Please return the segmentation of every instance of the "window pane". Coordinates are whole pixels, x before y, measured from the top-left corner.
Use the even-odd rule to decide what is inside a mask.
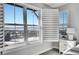
[[[59,31],[61,34],[66,33],[67,25],[68,17],[69,15],[68,10],[62,10],[64,11],[60,11],[59,21],[59,25],[60,31]]]
[[[32,41],[39,40],[39,18],[36,16],[39,15],[32,10],[27,10],[27,23],[28,27],[27,25],[28,29],[28,41]]]
[[[19,24],[15,26],[16,28],[16,41],[19,42],[24,42],[24,29],[23,16],[23,8],[16,6],[15,7],[15,24]]]
[[[5,25],[5,41],[8,41],[6,42],[10,41],[14,41],[15,43],[15,26],[13,25]]]
[[[18,24],[23,24],[23,8],[19,7],[15,7],[15,19],[16,17],[15,23]]]
[[[34,15],[32,10],[27,10],[27,24],[33,25],[34,24],[34,20],[32,19],[34,19]]]
[[[8,4],[4,4],[4,17],[5,21],[3,22],[8,23],[14,23],[14,6]]]
[[[35,14],[34,15],[34,21],[33,19],[34,23],[32,24],[36,25],[39,25],[39,20]]]
[[[16,26],[16,41],[19,42],[24,42],[24,26]]]
[[[24,26],[20,26],[10,25],[5,25],[5,41],[10,42],[10,41],[15,42],[24,42]],[[6,35],[10,34],[9,35],[9,36]],[[7,40],[7,38],[8,38],[8,39]]]
[[[34,15],[34,23],[35,27],[34,25],[33,28],[34,34],[33,32],[34,36],[33,35],[34,39],[35,40],[39,40],[39,28],[40,30],[39,25],[39,18],[36,16],[40,13],[36,13],[36,15],[33,11]]]
[[[23,23],[23,8],[20,8],[21,7],[15,6],[16,5],[4,4],[4,14],[5,16],[4,17],[5,26],[4,27],[5,27],[5,43],[8,46],[8,45],[15,44],[15,43],[21,43],[24,42],[24,23]],[[15,14],[15,17],[14,17]],[[8,10],[10,10],[8,11]],[[6,7],[5,7],[6,6]],[[11,7],[12,6],[12,7]],[[12,11],[11,10],[12,10]],[[11,12],[10,11],[11,11]],[[11,13],[12,13],[12,14]],[[10,15],[11,14],[11,15]],[[12,16],[13,15],[13,16]],[[11,16],[11,17],[10,16]]]

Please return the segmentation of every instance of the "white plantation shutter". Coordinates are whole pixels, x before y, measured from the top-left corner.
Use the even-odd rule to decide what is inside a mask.
[[[0,3],[0,51],[2,51],[4,38],[3,35],[4,37],[3,32],[4,34],[3,27],[4,29],[3,23],[4,25],[3,16],[3,4]]]
[[[59,25],[58,16],[58,9],[43,9],[42,12],[42,18],[43,32],[43,39],[49,41],[53,40],[51,41],[55,40],[58,40],[59,38],[59,32],[58,23]]]

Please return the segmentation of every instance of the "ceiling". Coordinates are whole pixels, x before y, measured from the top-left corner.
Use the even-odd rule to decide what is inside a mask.
[[[58,8],[63,6],[67,4],[65,3],[28,3],[31,5],[41,8]]]

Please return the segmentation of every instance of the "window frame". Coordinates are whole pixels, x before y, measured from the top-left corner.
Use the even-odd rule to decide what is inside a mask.
[[[27,42],[30,44],[34,43],[32,44],[39,42],[41,42],[41,26],[40,22],[41,24],[40,18],[41,20],[40,15],[41,15],[40,11],[42,10],[37,10],[29,8],[26,8],[26,11],[27,12],[27,10],[32,10],[34,14],[34,11],[39,11],[39,15],[35,15],[37,14],[34,15],[38,18],[38,25],[34,25],[30,24],[28,25],[28,22],[27,25],[28,26],[37,26],[39,27],[39,33],[36,35],[39,35],[39,40],[28,41],[28,36],[27,38]],[[28,27],[27,29],[27,37],[28,35]],[[26,14],[27,14],[27,13],[26,13]]]
[[[13,5],[15,4],[13,3],[5,3],[8,4],[12,5],[23,8],[23,19],[24,23],[23,21],[24,27],[24,42],[25,44],[34,43],[40,42],[41,44],[42,40],[42,18],[41,13],[41,9],[36,8],[38,9],[34,9],[30,7],[28,8],[22,5],[22,6],[18,4]],[[34,41],[30,42],[28,40],[28,33],[27,29],[28,31],[27,26],[27,16],[26,12],[27,14],[27,9],[34,10],[40,11],[39,12],[39,20],[38,18],[39,26],[39,40],[38,41]],[[13,25],[17,25],[15,24],[10,24]],[[21,24],[16,24],[19,25],[23,25]],[[9,25],[8,23],[7,25]]]
[[[23,26],[24,27],[24,7],[23,6],[18,5],[14,3],[4,3],[5,4],[11,5],[14,6],[14,9],[15,7],[20,7],[20,8],[23,8],[23,12],[22,15],[23,15],[23,24],[18,24],[18,23],[6,23],[4,22],[4,29],[6,25]],[[24,36],[24,43],[25,43],[26,39],[25,39],[25,36]],[[14,16],[14,22],[16,20]],[[18,43],[15,43],[14,45],[18,44]],[[15,10],[14,10],[14,14],[15,14]],[[19,42],[19,43],[23,43],[23,42]],[[23,31],[26,30],[23,28],[24,30]],[[24,35],[26,34],[24,33]],[[4,15],[5,18],[5,15]],[[5,19],[4,19],[5,22]],[[4,41],[5,42],[5,40]],[[4,7],[4,6],[3,6]],[[4,12],[4,11],[3,11]],[[4,30],[5,31],[5,30]],[[5,33],[5,32],[4,32]]]
[[[62,20],[62,24],[60,23],[59,22],[59,26],[62,26],[60,27],[59,28],[60,31],[64,30],[65,32],[66,30],[66,29],[68,25],[67,26],[69,17],[69,11],[67,10],[61,10],[59,15],[61,15],[61,16],[58,17],[61,18],[58,20],[61,21],[60,19],[63,19]],[[65,26],[66,24],[66,28]],[[66,15],[67,16],[65,16],[65,15]],[[65,18],[66,17],[66,20]],[[66,23],[65,24],[65,22],[66,22]],[[62,16],[62,18],[61,17]],[[61,29],[62,29],[62,30],[61,30]]]

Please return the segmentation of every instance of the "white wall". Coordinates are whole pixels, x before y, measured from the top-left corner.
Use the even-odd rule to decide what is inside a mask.
[[[75,28],[76,34],[75,32],[75,36],[77,39],[77,43],[79,43],[79,4],[75,3],[77,4],[74,3],[72,4],[68,4],[60,8],[59,11],[66,10],[70,11],[69,12],[68,27],[72,27]]]

